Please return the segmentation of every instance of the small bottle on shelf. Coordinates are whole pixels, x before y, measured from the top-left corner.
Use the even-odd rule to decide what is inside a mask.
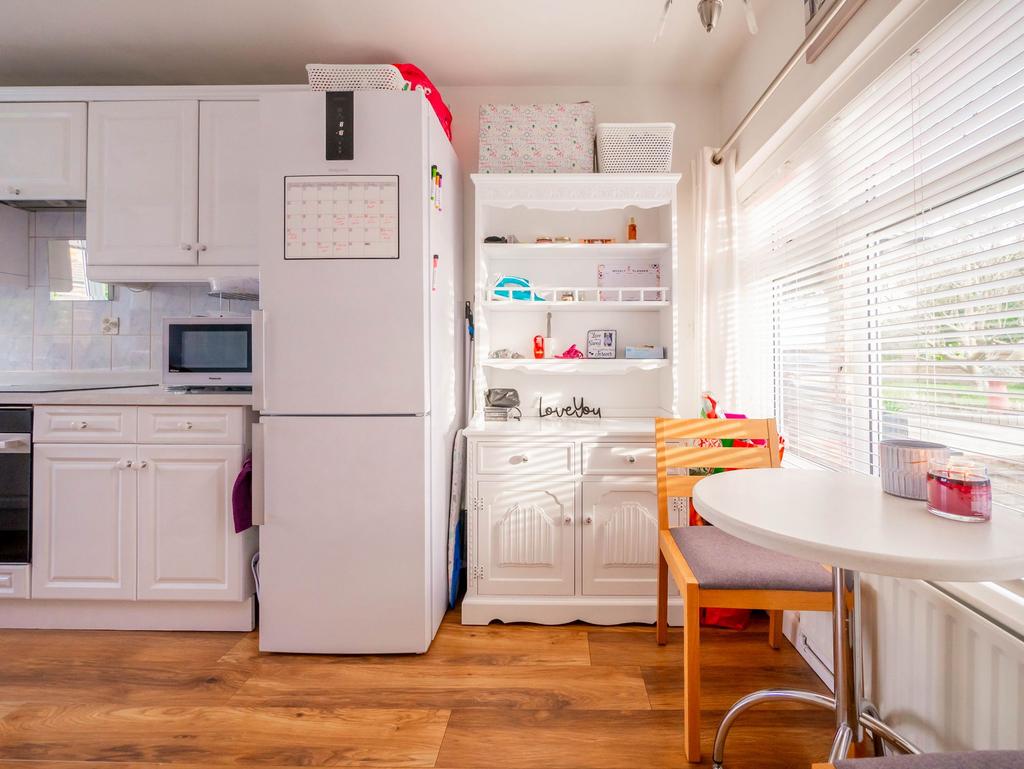
[[[627,230],[627,241],[632,242],[637,241],[637,227],[636,222],[634,217],[630,217],[628,221]]]
[[[545,348],[544,337],[540,335],[535,335],[533,342],[533,353],[535,359],[543,359],[545,356]]]

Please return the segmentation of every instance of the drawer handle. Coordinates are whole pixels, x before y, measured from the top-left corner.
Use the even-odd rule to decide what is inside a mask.
[[[592,525],[594,521],[594,519],[592,515],[588,515],[584,517],[583,523],[586,525]]]
[[[148,461],[146,460],[140,460],[135,468],[140,469],[146,469],[148,466]]]
[[[632,455],[628,455],[626,458],[626,461],[631,464],[635,464],[636,462],[636,457]]]
[[[192,244],[188,243],[182,243],[180,247],[182,251],[191,251],[192,249]]]
[[[129,459],[123,459],[119,461],[118,460],[117,465],[118,469],[131,469],[133,466],[133,461]]]
[[[512,457],[513,463],[526,463],[529,461],[529,457],[524,454],[523,455],[519,455]]]
[[[188,421],[178,424],[179,429],[188,431],[193,429],[193,422]]]
[[[85,421],[80,421],[78,422],[72,422],[72,428],[81,430],[88,428],[88,423]]]
[[[565,525],[572,525],[574,520],[572,515],[568,514],[564,516],[563,521]]]

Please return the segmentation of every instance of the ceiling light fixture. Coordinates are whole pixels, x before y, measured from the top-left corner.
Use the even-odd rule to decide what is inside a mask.
[[[720,16],[723,4],[722,0],[698,0],[697,7],[698,14],[702,25],[709,34],[716,25]]]

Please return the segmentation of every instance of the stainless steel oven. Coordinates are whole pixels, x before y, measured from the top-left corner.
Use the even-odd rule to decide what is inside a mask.
[[[0,563],[29,563],[31,558],[32,427],[32,409],[28,407],[0,407]]]

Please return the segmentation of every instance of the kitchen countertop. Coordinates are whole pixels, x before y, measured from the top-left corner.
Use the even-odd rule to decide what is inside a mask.
[[[253,401],[251,392],[193,392],[171,391],[159,385],[107,389],[65,390],[54,392],[13,392],[0,390],[0,406],[7,405],[116,405],[167,406],[251,406]]]

